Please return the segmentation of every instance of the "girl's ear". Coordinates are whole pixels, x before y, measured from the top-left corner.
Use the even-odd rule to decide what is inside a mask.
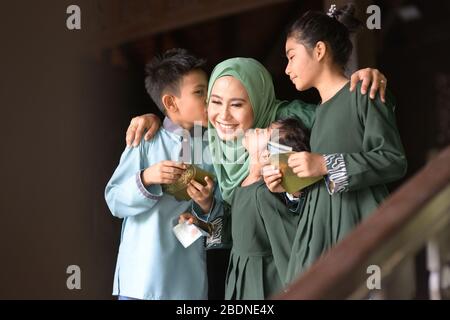
[[[176,102],[174,96],[169,94],[164,94],[162,97],[162,102],[167,112],[175,112],[178,110]]]
[[[324,58],[327,52],[327,45],[322,41],[318,41],[314,49],[314,58],[319,62]]]

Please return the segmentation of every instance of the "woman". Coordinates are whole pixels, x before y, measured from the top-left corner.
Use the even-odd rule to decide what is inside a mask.
[[[249,58],[232,58],[224,61],[217,65],[211,75],[208,92],[209,144],[215,170],[223,198],[231,207],[231,224],[232,246],[227,273],[225,299],[264,299],[280,291],[285,286],[286,270],[292,246],[292,241],[296,231],[299,215],[290,211],[283,198],[269,191],[261,178],[260,171],[261,167],[258,161],[258,152],[253,152],[244,134],[250,128],[266,128],[275,120],[280,110],[290,109],[299,110],[303,107],[295,102],[288,104],[276,100],[272,80],[267,70],[256,60]]]

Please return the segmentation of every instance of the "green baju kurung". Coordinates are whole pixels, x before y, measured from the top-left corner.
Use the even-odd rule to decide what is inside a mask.
[[[285,284],[287,266],[292,247],[292,241],[296,233],[299,217],[298,210],[294,213],[288,209],[281,195],[272,194],[262,180],[247,187],[238,187],[235,191],[232,199],[231,214],[231,230],[233,246],[231,251],[226,281],[225,299],[264,299],[281,291]]]
[[[340,181],[339,192],[329,195],[325,181],[315,184],[308,193],[295,238],[287,273],[287,282],[292,281],[317,259],[323,253],[346,235],[363,219],[372,213],[389,193],[385,184],[400,178],[404,175],[406,168],[406,161],[396,124],[392,105],[382,103],[378,97],[374,100],[360,93],[360,84],[353,92],[349,92],[349,84],[346,84],[334,97],[316,108],[315,120],[311,133],[310,143],[312,152],[328,155],[337,155],[336,159],[332,159],[327,164],[328,172],[340,166],[336,176]]]

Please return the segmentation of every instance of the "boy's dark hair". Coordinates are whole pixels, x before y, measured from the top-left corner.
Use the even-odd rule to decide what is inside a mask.
[[[203,70],[206,60],[198,58],[188,52],[186,49],[175,48],[167,51],[161,55],[154,57],[150,62],[146,64],[145,69],[146,74],[145,81],[145,88],[152,99],[161,111],[165,114],[165,109],[161,99],[164,93],[168,91],[176,95],[180,95],[180,90],[179,85],[184,75],[194,70]]]
[[[310,132],[304,127],[303,123],[298,120],[294,118],[285,118],[287,119],[278,120],[272,123],[278,125],[279,135],[279,143],[287,146],[292,147],[293,151],[299,152],[304,151],[310,151],[309,142]]]
[[[311,49],[320,41],[326,42],[330,48],[333,60],[337,65],[344,69],[350,57],[353,47],[350,37],[350,33],[357,31],[363,23],[354,17],[355,9],[354,5],[350,3],[338,9],[333,10],[327,14],[315,11],[308,11],[291,25],[287,33],[287,37],[293,37],[300,43]]]

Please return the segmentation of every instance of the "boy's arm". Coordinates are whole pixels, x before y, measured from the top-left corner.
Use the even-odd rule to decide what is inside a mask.
[[[108,206],[112,214],[117,217],[122,218],[130,216],[134,216],[148,211],[154,206],[163,195],[161,185],[152,185],[145,187],[142,181],[141,173],[146,165],[143,163],[144,155],[144,143],[141,143],[139,148],[126,148],[121,157],[120,162],[113,175],[106,187],[105,192],[105,198]]]

